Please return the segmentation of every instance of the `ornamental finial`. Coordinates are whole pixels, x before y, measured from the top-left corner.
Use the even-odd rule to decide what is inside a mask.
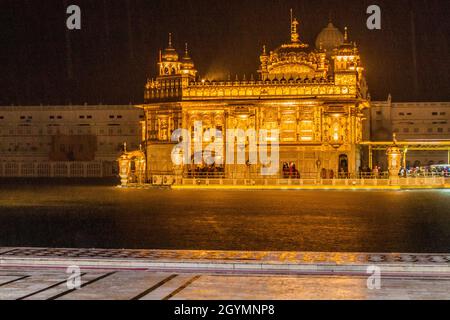
[[[169,44],[168,42],[169,48],[172,48],[172,33],[169,33]]]
[[[293,9],[291,9],[291,41],[294,43],[300,42],[299,41],[298,27],[299,23],[298,21],[293,15]]]
[[[349,39],[348,34],[348,27],[345,27],[344,39],[345,43],[348,43],[348,37]]]

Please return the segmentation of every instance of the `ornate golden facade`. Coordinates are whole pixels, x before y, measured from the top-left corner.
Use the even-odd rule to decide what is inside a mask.
[[[259,79],[218,81],[200,80],[186,45],[185,53],[180,57],[173,47],[170,35],[168,48],[161,52],[158,64],[159,75],[146,83],[144,108],[146,116],[142,139],[146,141],[147,165],[149,176],[160,173],[169,174],[179,173],[172,163],[171,152],[176,143],[170,141],[174,130],[181,128],[192,130],[196,121],[202,121],[203,127],[224,131],[228,129],[280,129],[280,178],[282,174],[283,164],[295,164],[302,177],[316,177],[322,171],[337,175],[338,172],[355,173],[361,165],[361,153],[360,144],[363,139],[364,110],[369,107],[364,72],[357,46],[349,40],[347,28],[344,35],[330,25],[322,32],[324,43],[319,35],[316,49],[302,41],[298,31],[299,23],[296,19],[291,19],[291,41],[269,52],[264,47],[260,59]],[[237,165],[226,165],[224,175],[229,178],[252,173],[257,175],[259,170]],[[192,171],[191,165],[183,168],[184,174]]]

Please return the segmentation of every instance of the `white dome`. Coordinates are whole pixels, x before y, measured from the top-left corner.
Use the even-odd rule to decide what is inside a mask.
[[[344,36],[341,31],[337,28],[330,22],[327,27],[322,30],[318,36],[316,40],[316,48],[318,49],[321,47],[329,52],[338,47],[344,43]]]

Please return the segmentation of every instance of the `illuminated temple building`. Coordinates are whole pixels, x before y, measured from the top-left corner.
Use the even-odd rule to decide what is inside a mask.
[[[171,158],[171,153],[176,143],[171,141],[173,131],[180,128],[192,130],[196,122],[201,121],[204,129],[240,129],[245,130],[280,129],[280,177],[285,164],[295,165],[302,177],[315,177],[325,170],[332,175],[339,172],[356,173],[363,164],[362,156],[363,126],[369,106],[368,91],[364,75],[364,70],[356,43],[351,41],[347,29],[342,33],[330,23],[319,35],[314,48],[303,42],[299,32],[299,21],[292,17],[291,24],[290,41],[270,51],[263,47],[257,79],[212,81],[199,79],[195,65],[187,47],[181,56],[175,49],[170,34],[168,47],[160,53],[158,64],[159,75],[146,83],[144,111],[143,141],[146,146],[147,168],[149,176],[160,173],[174,174],[176,169]],[[258,175],[258,168],[235,164],[220,168],[226,178],[252,173]],[[194,171],[194,164],[183,166],[183,175]]]

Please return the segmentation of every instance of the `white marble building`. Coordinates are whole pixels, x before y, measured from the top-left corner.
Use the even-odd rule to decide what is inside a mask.
[[[81,176],[110,176],[115,174],[116,168],[115,161],[122,151],[125,141],[130,148],[138,148],[141,140],[141,122],[143,118],[143,111],[131,105],[120,106],[100,105],[84,105],[80,106],[0,106],[0,176]]]
[[[372,141],[392,141],[393,134],[395,133],[399,141],[439,141],[446,140],[450,141],[450,102],[393,102],[391,96],[385,101],[371,102],[371,113],[370,128]],[[449,153],[444,151],[414,151],[408,153],[408,161],[411,166],[417,165],[426,166],[430,164],[447,164],[449,160]]]

